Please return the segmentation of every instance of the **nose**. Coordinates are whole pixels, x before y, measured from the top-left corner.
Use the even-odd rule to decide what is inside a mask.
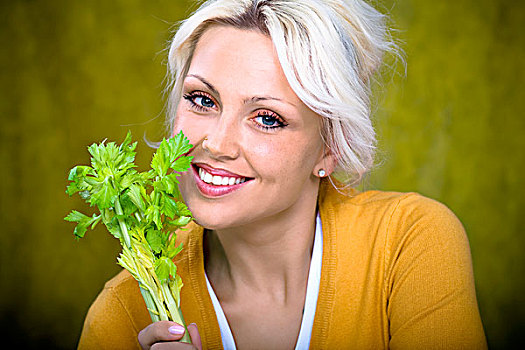
[[[236,122],[235,118],[231,118],[221,115],[209,130],[207,135],[202,142],[202,146],[205,152],[212,158],[219,160],[236,159],[239,155],[239,127]]]

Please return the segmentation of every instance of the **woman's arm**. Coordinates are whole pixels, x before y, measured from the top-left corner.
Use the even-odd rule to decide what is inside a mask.
[[[487,347],[476,299],[469,243],[462,225],[453,213],[442,204],[418,195],[410,195],[400,202],[389,226],[393,236],[388,249],[390,253],[387,287],[389,288],[388,313],[391,336],[389,346],[393,349],[423,348],[428,349],[483,349]]]

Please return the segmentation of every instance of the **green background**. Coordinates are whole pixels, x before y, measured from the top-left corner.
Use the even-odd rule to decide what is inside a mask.
[[[119,270],[115,262],[120,245],[101,228],[77,242],[72,237],[73,225],[61,221],[71,208],[89,209],[76,198],[68,198],[64,193],[68,170],[74,165],[88,162],[87,145],[105,138],[121,141],[129,129],[140,139],[138,164],[144,170],[152,153],[142,139],[159,140],[162,135],[164,98],[162,92],[166,53],[164,49],[170,36],[171,25],[188,14],[190,1],[161,0],[69,1],[1,1],[0,41],[2,45],[0,85],[1,145],[0,317],[4,344],[15,344],[23,348],[75,348],[86,310],[106,281]],[[406,55],[407,73],[398,65],[395,76],[386,74],[376,98],[374,114],[380,141],[378,166],[364,184],[365,188],[418,192],[444,202],[457,214],[466,227],[471,245],[479,305],[490,346],[495,349],[512,348],[524,344],[525,300],[523,291],[525,271],[524,234],[525,188],[523,184],[525,164],[524,39],[525,1],[477,0],[432,1],[389,0],[383,4],[391,13]]]

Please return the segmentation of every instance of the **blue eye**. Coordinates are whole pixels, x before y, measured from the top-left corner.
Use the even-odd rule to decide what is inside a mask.
[[[272,116],[264,115],[265,116],[258,117],[263,125],[268,126],[273,126],[277,123],[277,119],[276,118]]]
[[[253,118],[254,124],[258,127],[266,130],[280,128],[287,126],[287,124],[283,121],[281,117],[276,114],[272,112],[266,111],[261,111],[257,116]]]
[[[215,109],[216,105],[213,99],[202,92],[197,92],[188,93],[183,96],[191,105],[191,107],[201,112],[209,111],[211,109]]]
[[[204,96],[199,96],[194,99],[195,103],[196,103],[204,107],[211,108],[215,107],[214,106],[214,103],[212,99],[208,97]]]

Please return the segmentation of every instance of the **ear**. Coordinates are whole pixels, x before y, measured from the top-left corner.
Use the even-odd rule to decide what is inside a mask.
[[[313,169],[313,175],[320,178],[327,177],[332,174],[335,168],[337,161],[335,156],[331,150],[325,146],[323,151],[316,164]]]

